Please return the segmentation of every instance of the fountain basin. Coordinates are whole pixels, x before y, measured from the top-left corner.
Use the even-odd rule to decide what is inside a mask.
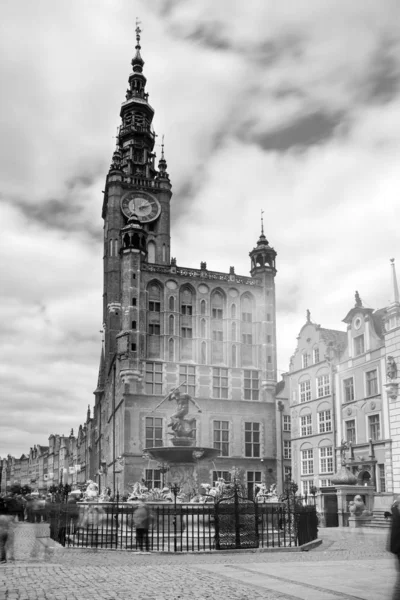
[[[161,447],[145,448],[144,452],[148,454],[151,458],[160,462],[169,464],[190,463],[197,463],[198,461],[211,460],[219,456],[220,451],[217,449],[207,447],[189,446],[172,446],[170,447]]]

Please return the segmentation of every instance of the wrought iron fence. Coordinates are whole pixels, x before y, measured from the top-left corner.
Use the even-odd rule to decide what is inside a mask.
[[[299,546],[316,539],[318,531],[315,506],[298,506],[293,510],[288,503],[277,503],[253,504],[253,509],[249,509],[248,502],[223,506],[212,503],[198,504],[148,503],[152,513],[152,524],[148,531],[149,547],[150,551],[168,552],[211,551],[216,549],[255,547],[267,548]],[[138,504],[110,503],[53,504],[49,510],[50,536],[65,547],[106,548],[140,550],[140,540],[136,535],[134,516]],[[235,515],[236,508],[240,511]]]

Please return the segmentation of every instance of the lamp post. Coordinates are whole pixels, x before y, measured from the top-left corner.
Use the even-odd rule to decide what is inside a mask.
[[[169,471],[169,467],[166,463],[162,463],[157,465],[157,469],[160,471],[161,475],[162,490],[164,488],[165,480],[165,474]]]
[[[176,520],[177,516],[176,511],[176,503],[177,495],[179,494],[180,490],[180,489],[179,485],[175,482],[176,483],[170,484],[170,489],[172,493],[174,496],[174,516],[173,520],[174,530],[174,551],[177,552],[177,524]]]

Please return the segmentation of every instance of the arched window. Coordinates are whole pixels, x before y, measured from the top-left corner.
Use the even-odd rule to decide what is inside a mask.
[[[173,296],[170,296],[169,299],[169,310],[174,311],[175,305],[175,300]]]
[[[201,300],[200,305],[200,311],[201,315],[205,315],[206,313],[206,302],[205,300]]]
[[[236,345],[233,345],[232,348],[232,367],[237,367],[237,349]]]
[[[200,326],[200,330],[201,338],[203,338],[203,340],[206,336],[206,321],[205,319],[201,319]]]
[[[109,256],[112,257],[113,255],[113,240],[110,240],[109,243]]]
[[[156,247],[154,242],[150,241],[148,244],[147,248],[148,252],[148,262],[153,264],[156,262],[155,259],[155,255]]]
[[[202,365],[205,365],[206,363],[206,342],[202,342],[201,345],[201,361],[200,361]]]
[[[172,335],[174,334],[174,317],[175,316],[171,315],[169,317],[169,334]]]
[[[117,256],[118,254],[118,240],[114,240],[114,251],[113,249],[114,256]]]
[[[233,322],[231,325],[231,339],[232,341],[236,341],[237,331],[237,326],[236,322]]]
[[[162,259],[164,263],[166,260],[166,246],[167,245],[163,244],[162,249]]]
[[[232,319],[236,319],[236,304],[232,304],[231,307],[231,317]]]
[[[181,293],[181,311],[182,315],[192,316],[193,312],[193,306],[192,293],[190,289],[186,288],[184,288]]]
[[[174,360],[174,341],[173,339],[169,339],[168,348],[168,357],[170,362],[173,362]]]

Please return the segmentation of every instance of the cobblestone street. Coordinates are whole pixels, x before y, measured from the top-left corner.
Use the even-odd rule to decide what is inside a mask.
[[[103,599],[182,600],[193,598],[197,600],[220,598],[239,600],[250,598],[267,600],[275,598],[285,600],[301,598],[305,600],[362,599],[368,600],[389,599],[395,576],[393,557],[385,551],[387,534],[335,529],[321,530],[322,545],[308,552],[240,552],[193,554],[142,554],[127,551],[64,549],[48,538],[48,524],[18,523],[15,534],[15,560],[0,566],[0,599],[20,600],[85,599],[95,597]]]

